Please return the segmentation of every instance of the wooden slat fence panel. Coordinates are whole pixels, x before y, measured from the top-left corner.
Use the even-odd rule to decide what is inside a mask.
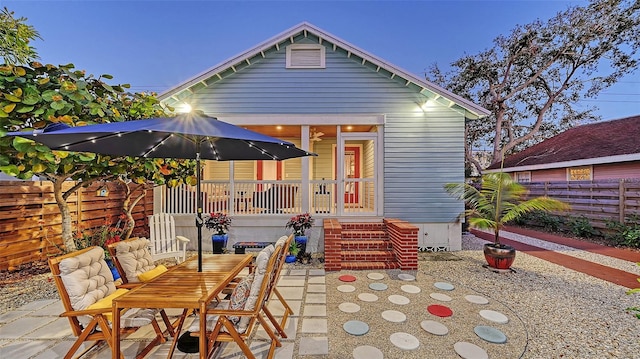
[[[62,246],[61,229],[61,215],[54,198],[52,182],[44,181],[0,181],[0,270],[12,270],[23,264],[44,259],[59,252],[57,246]],[[78,222],[83,229],[98,227],[106,223],[116,223],[121,213],[125,192],[121,184],[114,182],[110,183],[95,183],[87,188],[83,188],[70,196],[68,202],[72,217],[73,230],[78,230]],[[135,233],[148,233],[147,216],[153,213],[153,192],[150,186],[147,194],[134,209],[133,215],[136,222]],[[96,191],[105,184],[109,190],[109,197],[98,197]],[[70,182],[63,185],[65,190],[71,187],[74,183]]]
[[[602,229],[606,228],[607,221],[615,220],[620,222],[631,216],[640,216],[640,179],[624,179],[617,181],[566,182],[535,182],[525,184],[529,191],[529,198],[541,196],[547,196],[561,200],[571,205],[572,209],[562,216],[578,217],[583,216],[589,219],[593,227]]]

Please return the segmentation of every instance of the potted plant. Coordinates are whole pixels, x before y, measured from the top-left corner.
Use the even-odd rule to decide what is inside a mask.
[[[221,212],[215,213],[210,213],[207,217],[204,222],[205,227],[209,229],[213,229],[214,233],[212,236],[213,253],[219,254],[223,253],[226,248],[228,239],[228,232],[231,222],[231,218],[225,214]]]
[[[293,230],[294,240],[298,245],[300,252],[305,253],[306,249],[307,238],[305,234],[307,230],[311,228],[314,222],[314,220],[309,213],[304,213],[291,217],[289,221],[286,223],[285,228],[289,228]]]
[[[569,206],[563,202],[547,197],[541,197],[525,200],[528,190],[521,184],[513,180],[509,174],[500,172],[482,175],[479,185],[452,183],[445,185],[446,191],[452,195],[465,201],[467,206],[464,213],[469,219],[469,227],[492,230],[494,237],[493,243],[484,244],[484,253],[488,266],[500,270],[508,270],[515,259],[516,250],[511,246],[500,243],[499,231],[506,223],[517,219],[526,213],[536,210],[547,211],[568,210]]]
[[[285,258],[285,262],[287,263],[291,263],[296,261],[297,256],[299,253],[300,249],[297,242],[293,241],[291,241],[288,252],[287,256]]]

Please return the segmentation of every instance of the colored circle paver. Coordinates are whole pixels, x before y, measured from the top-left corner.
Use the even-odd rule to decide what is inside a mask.
[[[356,277],[351,275],[343,275],[338,278],[338,279],[343,282],[352,282],[356,281]]]
[[[455,287],[451,284],[446,282],[437,282],[433,285],[437,288],[443,290],[450,291],[454,290]]]
[[[384,278],[384,275],[380,273],[375,273],[370,273],[366,276],[370,279],[375,280],[380,280]]]
[[[389,288],[388,287],[386,284],[382,283],[374,282],[376,283],[370,283],[369,286],[370,289],[378,291],[383,291]]]
[[[489,302],[490,301],[486,298],[478,295],[466,295],[465,298],[468,302],[476,304],[488,304]]]
[[[367,323],[360,321],[356,320],[352,320],[345,323],[344,322],[343,328],[346,332],[352,335],[356,336],[360,336],[366,334],[369,330],[369,326]]]
[[[498,323],[503,324],[507,324],[509,320],[507,316],[499,312],[491,310],[481,310],[479,313],[482,318]]]
[[[396,346],[401,349],[406,350],[416,350],[419,346],[419,342],[417,338],[410,334],[402,332],[397,332],[390,335],[390,341]]]
[[[374,295],[376,294],[368,293],[360,293],[358,296],[359,299],[366,302],[374,302],[378,300],[378,296]]]
[[[427,308],[428,312],[434,315],[441,317],[448,317],[453,315],[453,314],[452,310],[448,307],[442,305],[436,304],[432,304],[434,305],[429,305]]]
[[[354,286],[350,285],[341,285],[337,287],[337,290],[344,293],[354,292],[356,289]]]
[[[408,298],[401,295],[390,295],[388,298],[388,300],[392,303],[399,305],[405,305],[410,303],[410,301]]]
[[[435,321],[429,320],[423,320],[420,325],[423,329],[428,332],[432,334],[442,336],[448,334],[449,331],[447,327],[443,324]]]
[[[405,322],[407,318],[405,314],[401,312],[394,310],[386,310],[381,314],[384,319],[390,322],[398,323]]]
[[[367,345],[363,345],[365,346],[360,346],[354,349],[353,354],[354,359],[383,359],[384,357],[383,352],[379,349],[375,347]]]
[[[489,342],[499,344],[506,343],[507,339],[506,335],[499,330],[495,328],[488,326],[479,325],[474,328],[474,332],[482,339]]]
[[[454,349],[458,355],[464,359],[489,359],[488,355],[486,351],[480,347],[474,344],[467,342],[456,342],[454,345]]]
[[[452,298],[449,296],[445,294],[441,293],[431,293],[430,296],[432,298],[440,301],[444,301],[447,302],[452,301]]]
[[[420,293],[421,291],[422,290],[418,287],[414,285],[412,285],[406,284],[408,285],[403,285],[401,286],[401,290],[407,293],[414,294]]]
[[[341,311],[347,313],[355,313],[359,311],[361,309],[359,305],[355,303],[347,302],[343,302],[345,303],[342,303],[338,306]]]
[[[399,274],[398,275],[398,279],[405,281],[413,281],[416,279],[415,276],[412,275],[407,273],[401,273]]]

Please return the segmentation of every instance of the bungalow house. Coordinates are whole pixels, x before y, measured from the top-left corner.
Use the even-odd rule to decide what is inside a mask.
[[[504,159],[503,171],[511,174],[519,182],[555,182],[612,180],[633,178],[640,179],[640,142],[637,138],[640,134],[640,115],[626,118],[577,126]],[[497,162],[488,167],[485,172],[495,172],[500,171],[501,163]]]
[[[461,246],[461,226],[458,220],[464,204],[452,198],[443,189],[444,183],[464,181],[464,121],[486,117],[487,110],[385,61],[325,31],[304,22],[171,88],[159,96],[163,104],[178,109],[186,105],[226,122],[289,141],[318,156],[281,161],[264,161],[206,162],[203,176],[204,212],[227,212],[232,218],[229,247],[235,241],[273,240],[288,231],[283,226],[293,214],[309,212],[315,220],[307,246],[310,252],[324,252],[322,223],[325,218],[337,219],[341,222],[381,222],[386,218],[400,219],[418,227],[418,247],[442,250],[458,250]],[[185,187],[174,189],[156,188],[154,195],[154,210],[176,214],[177,232],[195,239],[193,189]]]

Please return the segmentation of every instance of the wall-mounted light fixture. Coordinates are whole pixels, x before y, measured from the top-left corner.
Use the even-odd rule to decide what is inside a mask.
[[[192,110],[192,106],[187,103],[182,103],[176,107],[176,112],[181,113],[190,113]]]

